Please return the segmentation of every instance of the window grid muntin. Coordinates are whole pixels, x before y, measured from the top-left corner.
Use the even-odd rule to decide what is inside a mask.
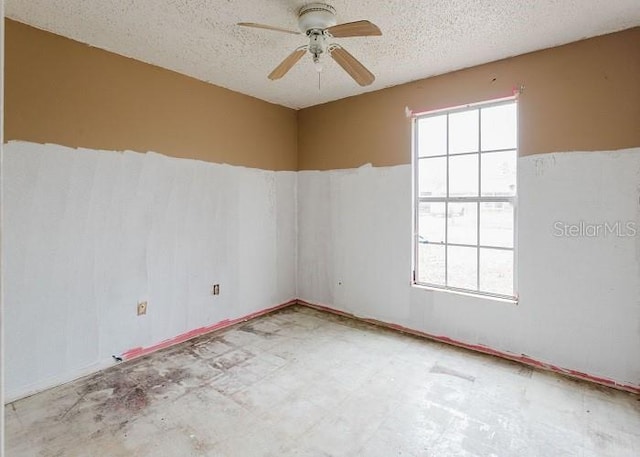
[[[446,149],[447,153],[446,158],[446,196],[444,217],[445,219],[445,233],[444,240],[445,238],[444,249],[444,270],[445,286],[449,283],[448,272],[448,256],[449,252],[448,245],[448,237],[449,229],[448,231],[449,197],[449,183],[450,179],[449,166],[450,157],[449,152],[449,114],[447,114],[446,119]]]
[[[517,168],[515,179],[515,186],[513,195],[503,196],[482,196],[482,155],[500,152],[514,152],[517,161],[518,150],[517,137],[515,147],[483,150],[482,145],[482,110],[502,105],[514,104],[517,110],[517,101],[515,97],[497,101],[477,104],[446,110],[441,110],[419,115],[414,118],[414,125],[417,125],[419,120],[436,116],[446,116],[446,155],[419,156],[419,128],[414,128],[414,224],[415,231],[413,256],[414,260],[414,271],[413,280],[414,284],[431,288],[511,300],[517,299],[517,247],[516,243],[517,235]],[[508,295],[484,291],[480,290],[480,255],[481,249],[492,249],[512,252],[512,295]],[[511,204],[513,213],[512,238],[512,247],[484,245],[480,243],[481,217],[480,204],[485,203],[498,202]],[[478,110],[478,151],[450,154],[449,149],[449,116],[455,112]],[[456,157],[478,154],[478,195],[473,197],[449,197],[450,177],[449,159],[452,155]],[[467,289],[449,286],[448,275],[448,246],[476,248],[476,289]],[[476,245],[448,242],[449,202],[459,202],[476,203]],[[420,227],[419,208],[421,202],[444,202],[445,206],[444,218],[445,222],[444,243],[419,242]],[[446,157],[446,197],[424,197],[420,195],[420,178],[419,169],[420,161]],[[444,269],[445,285],[419,282],[420,274],[420,259],[419,248],[420,244],[444,246]],[[516,129],[517,127],[517,111],[516,112]]]
[[[481,135],[482,133],[482,113],[481,109],[478,109],[478,191],[478,197],[482,197],[482,139]],[[480,200],[476,204],[477,217],[476,218],[476,244],[480,245],[480,231],[481,223]],[[480,291],[480,249],[478,246],[476,249],[476,289]]]
[[[463,156],[468,155],[475,155],[479,153],[482,154],[488,154],[504,152],[517,151],[517,148],[506,148],[504,149],[495,149],[471,152],[468,152],[452,154],[455,157]],[[443,158],[448,156],[445,154],[438,154],[440,155],[427,156],[417,157],[418,160],[426,160],[438,158]]]

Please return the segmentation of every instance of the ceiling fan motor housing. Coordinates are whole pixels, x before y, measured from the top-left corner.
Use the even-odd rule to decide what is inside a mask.
[[[308,49],[310,53],[314,56],[314,63],[318,60],[322,54],[326,53],[328,47],[327,36],[321,32],[313,31],[308,34],[310,41]]]
[[[314,30],[320,30],[320,31],[337,24],[335,9],[330,5],[322,3],[311,3],[301,8],[298,15],[298,24],[301,31],[306,34]]]

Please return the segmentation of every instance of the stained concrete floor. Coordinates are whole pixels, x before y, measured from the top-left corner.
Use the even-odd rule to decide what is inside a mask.
[[[272,456],[447,456],[588,456],[637,457],[640,453],[640,397],[539,371],[514,363],[390,331],[303,307],[295,306],[118,366],[94,375],[6,405],[6,456],[110,456],[227,456],[231,457]]]

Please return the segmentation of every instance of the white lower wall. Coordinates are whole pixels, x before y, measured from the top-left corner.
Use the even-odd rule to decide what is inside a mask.
[[[254,312],[297,298],[472,344],[479,344],[628,384],[640,386],[640,237],[555,238],[553,222],[580,223],[635,222],[640,229],[640,149],[611,152],[567,153],[530,156],[519,159],[519,305],[411,287],[411,168],[406,166],[318,172],[274,172],[131,152],[117,153],[11,141],[4,149],[3,267],[4,271],[5,393],[8,401],[110,365],[112,355],[139,346],[148,346],[190,330]],[[148,315],[137,318],[135,310],[138,300],[149,300]],[[221,296],[210,295],[212,283],[221,283]]]
[[[519,158],[519,242],[518,278],[520,299],[518,305],[411,287],[411,167],[407,165],[381,168],[366,167],[350,170],[300,172],[298,176],[298,296],[305,301],[326,305],[364,317],[373,318],[474,345],[483,345],[502,351],[526,355],[538,360],[626,384],[640,386],[640,148],[613,152],[559,153]],[[639,231],[635,237],[604,236],[568,238],[554,236],[556,221],[571,223],[633,222]]]
[[[268,171],[173,158],[151,153],[99,151],[12,141],[4,147],[3,266],[4,270],[5,396],[9,400],[55,385],[111,364],[111,356],[135,347],[148,346],[193,329],[255,312],[296,298],[296,173]],[[149,300],[147,316],[137,317],[136,308],[138,300]],[[211,296],[211,285],[220,283],[220,296]]]

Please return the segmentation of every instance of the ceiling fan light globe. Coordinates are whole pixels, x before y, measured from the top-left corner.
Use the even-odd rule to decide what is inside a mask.
[[[302,7],[299,12],[298,23],[300,30],[305,33],[309,32],[311,30],[323,30],[337,24],[335,13],[335,9],[331,6],[323,3],[312,3]]]

